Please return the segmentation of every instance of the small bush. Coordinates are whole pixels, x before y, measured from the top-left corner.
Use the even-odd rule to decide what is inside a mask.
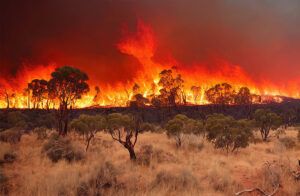
[[[16,128],[11,128],[4,131],[0,133],[0,141],[15,144],[19,142],[20,142],[22,135],[22,131],[18,128],[14,127]]]
[[[11,111],[13,112],[9,112],[6,117],[7,119],[8,125],[9,123],[9,128],[16,127],[21,127],[25,129],[26,129],[27,125],[26,119],[27,117],[26,115],[19,111]]]
[[[152,183],[152,188],[163,188],[161,187],[168,189],[168,191],[180,191],[189,190],[191,189],[198,188],[198,182],[196,178],[188,171],[185,170],[180,172],[179,174],[175,174],[162,170],[164,171],[160,171],[156,176],[156,177]]]
[[[82,150],[78,149],[71,141],[70,139],[66,138],[59,137],[57,134],[53,134],[46,144],[43,147],[43,152],[54,162],[64,159],[70,162],[74,161],[78,161],[83,159],[84,157]]]
[[[212,164],[211,164],[207,173],[207,177],[209,184],[214,190],[222,193],[225,195],[232,195],[232,193],[240,189],[240,184],[233,179],[235,178],[232,178],[233,175],[231,170],[229,166],[228,168],[227,162],[217,160]]]
[[[152,145],[143,145],[137,154],[137,162],[139,165],[150,166],[153,161],[158,163],[165,162],[176,162],[176,158],[170,153],[164,152],[163,150],[154,148]]]
[[[0,143],[0,164],[7,163],[11,163],[16,159],[16,155],[13,151],[10,144],[4,143]]]
[[[187,149],[190,150],[192,150],[201,151],[204,147],[203,139],[205,138],[200,138],[200,137],[193,134],[189,134],[191,135],[186,135],[184,138],[185,142],[183,146]]]
[[[118,187],[117,176],[118,172],[114,165],[113,164],[109,162],[105,162],[99,169],[100,170],[96,171],[96,175],[85,182],[82,182],[79,187],[77,187],[77,196],[94,195],[104,195],[105,191],[110,189],[114,189]]]
[[[280,138],[279,140],[281,144],[283,144],[286,148],[287,149],[291,149],[295,147],[296,145],[296,143],[293,138],[289,137],[283,137],[285,138]]]
[[[34,129],[33,132],[37,134],[37,139],[39,140],[43,140],[47,138],[47,128],[43,127],[38,127]]]

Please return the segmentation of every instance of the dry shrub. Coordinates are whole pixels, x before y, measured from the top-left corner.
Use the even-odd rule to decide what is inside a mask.
[[[86,181],[82,182],[77,189],[77,196],[96,195],[105,195],[106,190],[107,191],[113,191],[119,189],[119,185],[117,181],[117,178],[118,172],[116,168],[113,164],[109,162],[105,162],[99,169],[96,173],[96,175],[91,177],[91,178]]]
[[[11,163],[16,159],[16,155],[13,150],[10,144],[4,143],[0,143],[0,164],[7,163]]]
[[[250,139],[250,143],[258,144],[263,143],[263,139],[262,141],[261,137],[254,136]]]
[[[0,141],[15,144],[19,142],[20,142],[22,134],[22,131],[18,128],[11,128],[9,129],[8,129],[2,132],[0,132]]]
[[[183,147],[189,150],[193,150],[200,151],[204,148],[204,137],[200,138],[200,136],[197,136],[193,134],[188,134],[190,135],[185,135],[184,138],[184,142]]]
[[[174,173],[169,171],[161,170],[156,176],[152,183],[152,188],[155,189],[166,189],[169,191],[184,191],[188,190],[197,189],[199,188],[199,184],[198,181],[195,176],[194,177],[190,171],[184,170],[177,174]]]
[[[295,147],[296,145],[296,143],[292,137],[283,137],[285,138],[281,138],[279,139],[280,143],[282,143],[286,149],[291,149]]]
[[[225,192],[228,193],[232,193],[237,189],[238,185],[232,178],[231,176],[231,172],[225,167],[225,163],[221,162],[222,163],[216,163],[216,165],[212,165],[210,170],[208,171],[208,175],[209,183],[215,191]]]
[[[137,154],[137,162],[139,165],[150,166],[152,161],[153,162],[161,163],[164,162],[176,162],[176,159],[173,154],[166,152],[163,151],[163,150],[155,148],[151,145],[143,145]]]
[[[82,160],[84,158],[84,154],[82,150],[73,143],[71,141],[69,138],[63,138],[56,134],[53,134],[48,141],[44,144],[42,152],[46,154],[53,162],[56,162],[63,159],[68,161],[69,162]]]
[[[7,183],[8,179],[7,178],[4,174],[2,170],[0,168],[0,194],[3,195],[1,194],[6,195],[8,195],[8,190]]]
[[[283,189],[280,188],[278,194],[281,195],[296,195],[300,190],[296,188],[298,187],[299,189],[299,182],[295,181],[292,175],[292,168],[290,165],[290,161],[288,160],[276,160],[278,161],[274,161],[271,163],[265,163],[262,168],[258,170],[257,177],[258,181],[256,181],[256,186],[269,193],[273,192],[278,186],[283,187]]]
[[[47,128],[43,127],[37,127],[32,131],[37,134],[37,139],[39,140],[43,140],[47,139]]]
[[[104,140],[99,141],[101,142],[101,146],[103,146],[103,147],[108,149],[113,148],[111,147],[115,144],[114,143],[113,141]]]

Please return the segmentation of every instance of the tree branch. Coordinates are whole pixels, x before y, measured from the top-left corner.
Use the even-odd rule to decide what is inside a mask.
[[[249,193],[257,191],[258,192],[262,195],[265,196],[271,196],[275,195],[278,191],[280,187],[279,183],[278,186],[274,189],[272,193],[269,194],[264,191],[261,189],[256,187],[256,188],[242,190],[242,191],[235,193],[235,196],[237,196],[241,195],[245,193]]]

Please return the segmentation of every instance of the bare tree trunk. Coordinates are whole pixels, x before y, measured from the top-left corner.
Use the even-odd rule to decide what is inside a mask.
[[[5,91],[6,102],[7,104],[7,109],[9,109],[10,108],[9,97],[8,93]]]
[[[134,149],[131,145],[124,145],[124,146],[128,151],[130,155],[130,160],[135,161],[136,159],[136,155]]]
[[[91,134],[91,135],[87,137],[87,140],[86,153],[88,149],[90,144],[91,139],[94,137],[94,134]]]

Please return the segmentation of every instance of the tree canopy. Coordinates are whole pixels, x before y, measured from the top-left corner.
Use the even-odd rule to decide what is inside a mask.
[[[248,146],[252,135],[252,123],[247,120],[236,120],[230,116],[226,116],[222,114],[214,114],[208,116],[206,123],[207,139],[214,144],[215,148],[219,148],[224,149],[228,152],[230,151],[234,152],[236,150],[240,148],[244,148]]]
[[[100,115],[89,115],[83,114],[78,117],[78,118],[71,121],[70,126],[73,129],[77,132],[85,137],[86,143],[86,151],[88,150],[90,142],[97,132],[105,129],[106,125],[106,118]]]
[[[170,137],[175,139],[177,147],[179,147],[182,145],[182,141],[184,134],[189,134],[193,133],[195,134],[199,134],[204,131],[203,123],[202,121],[191,119],[184,115],[180,114],[177,114],[173,119],[169,120],[165,126],[165,128],[167,131],[167,135]]]
[[[214,104],[223,104],[221,105],[231,104],[233,103],[234,95],[235,94],[234,90],[230,84],[226,83],[221,83],[223,84],[216,84],[216,85],[205,92],[206,96],[208,101]]]
[[[66,135],[68,127],[68,110],[72,108],[75,104],[77,100],[81,98],[81,96],[89,91],[89,86],[87,83],[88,78],[87,74],[76,68],[68,66],[64,66],[55,69],[55,71],[51,73],[51,78],[48,85],[48,89],[53,98],[59,99],[59,111],[57,115],[58,121],[58,130],[61,135]]]
[[[282,123],[282,120],[280,116],[268,109],[259,109],[255,111],[254,116],[255,122],[257,127],[259,128],[263,141],[267,141],[268,135],[269,137],[270,130],[275,130],[279,128]]]

